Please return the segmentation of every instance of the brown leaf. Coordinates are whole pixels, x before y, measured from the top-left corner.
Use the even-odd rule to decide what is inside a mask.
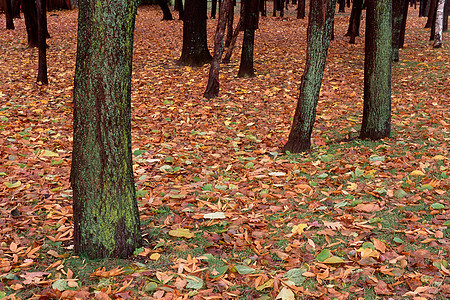
[[[390,288],[384,281],[380,280],[379,279],[374,289],[376,293],[376,294],[381,295],[391,295],[392,293],[392,292]]]
[[[376,212],[381,210],[380,206],[376,205],[378,204],[369,203],[367,204],[358,204],[354,209],[358,211],[370,213],[368,212]]]

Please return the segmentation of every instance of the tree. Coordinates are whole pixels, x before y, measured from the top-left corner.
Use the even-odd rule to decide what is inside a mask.
[[[6,25],[6,29],[15,29],[13,19],[13,12],[11,0],[6,0],[5,11]]]
[[[403,9],[403,7],[407,1],[408,0],[392,0],[392,49],[393,61],[399,61],[399,57],[400,39],[402,32]]]
[[[219,18],[214,40],[214,53],[210,68],[208,82],[205,93],[204,92],[204,97],[209,98],[213,98],[217,96],[219,92],[219,68],[222,55],[223,51],[223,41],[228,18],[227,16],[229,12],[233,7],[231,4],[231,0],[223,0],[222,4],[219,11]]]
[[[168,5],[167,0],[157,0],[157,2],[161,9],[163,13],[163,19],[161,20],[173,20],[173,18],[170,9]]]
[[[212,58],[207,46],[207,33],[206,29],[207,15],[207,0],[186,0],[185,5],[183,24],[183,40],[182,53],[178,63],[181,65],[197,67],[210,62]]]
[[[353,3],[350,17],[348,30],[345,36],[350,36],[349,44],[355,44],[356,40],[356,36],[359,36],[360,24],[363,7],[363,0],[354,0]]]
[[[306,16],[306,5],[305,0],[298,0],[297,15],[297,19],[304,19]]]
[[[391,73],[392,51],[392,5],[391,0],[367,0],[367,11],[365,47],[364,86],[364,100],[363,117],[360,138],[375,140],[390,136],[391,122]]]
[[[311,143],[311,135],[316,115],[316,111],[326,60],[329,45],[333,26],[336,0],[325,0],[323,1],[311,1],[307,33],[307,53],[305,69],[301,79],[300,92],[292,124],[287,143],[283,147],[283,152],[288,151],[295,153],[303,152],[310,149]]]
[[[244,26],[244,34],[242,48],[240,65],[238,73],[238,77],[254,77],[253,61],[254,45],[255,31],[258,25],[258,0],[245,0],[246,2],[244,10],[244,18],[243,22]]]
[[[442,43],[443,25],[444,12],[445,4],[446,0],[438,0],[438,2],[436,10],[435,33],[433,48],[438,48],[442,47]]]
[[[47,34],[46,0],[37,0],[36,3],[37,7],[38,29],[38,47],[39,51],[38,66],[38,72],[37,81],[43,84],[48,84],[47,70],[47,66],[46,51],[47,46],[46,42]]]
[[[74,92],[73,125],[74,131],[71,176],[70,180],[73,190],[74,246],[76,254],[93,258],[116,257],[128,257],[141,243],[140,225],[133,174],[131,144],[131,85],[133,38],[135,18],[138,0],[118,0],[106,3],[100,0],[79,1],[78,34]]]
[[[34,0],[23,0],[22,3],[22,8],[24,15],[26,27],[28,43],[28,47],[32,48],[37,47],[38,47],[38,30],[37,11],[36,4]]]
[[[338,8],[339,6],[338,11],[338,12],[343,13],[345,13],[345,0],[338,0],[338,5],[339,3]]]

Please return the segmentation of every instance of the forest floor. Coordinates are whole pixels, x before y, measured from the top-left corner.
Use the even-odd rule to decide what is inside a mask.
[[[302,155],[280,154],[279,150],[286,141],[297,100],[300,80],[305,61],[307,20],[296,20],[294,7],[290,6],[285,18],[262,17],[256,34],[255,57],[256,78],[237,78],[240,48],[236,49],[231,62],[221,67],[221,95],[212,101],[203,98],[209,67],[193,68],[177,66],[176,61],[181,54],[182,21],[161,21],[162,13],[155,7],[141,7],[137,15],[132,86],[132,132],[136,187],[145,243],[131,259],[94,261],[73,256],[71,190],[68,180],[71,161],[73,80],[76,50],[77,10],[49,12],[48,86],[37,85],[37,49],[27,49],[24,19],[15,20],[16,30],[5,30],[4,16],[0,22],[0,298],[11,299],[165,299],[189,298],[198,299],[450,299],[449,240],[450,212],[449,195],[450,55],[447,31],[442,49],[432,49],[429,40],[429,29],[423,29],[426,18],[417,18],[418,10],[411,8],[408,18],[405,49],[400,50],[400,61],[393,65],[392,96],[392,137],[376,142],[357,139],[362,117],[364,60],[364,29],[353,46],[345,35],[350,11],[336,14],[335,39],[331,44],[313,134],[313,150]],[[211,49],[216,20],[207,20]]]

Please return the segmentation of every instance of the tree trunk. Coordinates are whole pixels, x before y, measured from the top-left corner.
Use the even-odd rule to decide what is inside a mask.
[[[399,43],[399,47],[401,50],[404,46],[405,36],[406,29],[406,25],[408,13],[408,2],[407,0],[402,2],[403,6],[402,11],[402,19],[400,35]]]
[[[427,16],[426,11],[427,1],[430,1],[428,0],[420,0],[419,11],[419,17],[425,17]]]
[[[4,0],[6,1],[5,10],[6,25],[6,29],[10,29],[14,30],[15,29],[13,20],[13,16],[12,5],[11,0]]]
[[[22,7],[24,15],[26,27],[28,43],[28,47],[32,48],[37,47],[38,47],[38,30],[37,13],[36,4],[34,0],[23,0],[22,3]]]
[[[434,16],[436,9],[437,0],[429,0],[430,2],[430,4],[428,14],[427,22],[425,26],[425,28],[431,28],[433,23]]]
[[[167,0],[157,0],[158,4],[160,7],[163,13],[163,19],[161,20],[173,20],[173,19],[169,6],[167,2]]]
[[[184,14],[183,1],[181,0],[175,0],[175,1],[177,4],[177,8],[179,16],[179,20],[183,20],[184,18]]]
[[[435,33],[433,48],[438,48],[442,47],[442,43],[443,25],[444,9],[446,0],[439,0],[437,6],[436,12]]]
[[[47,36],[46,7],[46,0],[37,0],[36,3],[37,7],[38,25],[38,29],[39,47],[38,45],[39,52],[38,67],[38,71],[37,82],[41,82],[43,84],[48,84],[47,69],[46,49],[47,47],[46,40]]]
[[[216,97],[219,93],[219,71],[220,63],[223,51],[223,42],[227,20],[227,15],[231,6],[231,0],[223,0],[222,4],[219,11],[219,18],[214,40],[214,54],[211,63],[209,74],[208,82],[204,96],[209,99]]]
[[[211,19],[215,19],[216,17],[217,5],[217,1],[219,0],[211,0],[211,16],[210,14]]]
[[[306,0],[298,0],[297,15],[297,19],[304,19],[306,16]]]
[[[246,3],[244,0],[241,4],[240,13],[240,17],[237,25],[233,34],[229,45],[226,52],[223,60],[221,61],[224,63],[229,63],[231,58],[232,53],[240,31],[243,26],[244,14]]]
[[[376,140],[390,136],[391,122],[391,71],[392,49],[392,5],[391,0],[367,0],[366,23],[365,54],[364,79],[364,104],[362,125],[360,134],[360,138]]]
[[[242,47],[241,60],[239,69],[238,73],[238,77],[251,77],[255,76],[254,72],[253,65],[254,43],[255,31],[257,27],[258,19],[258,0],[244,0],[247,2],[245,6],[244,15],[244,34]]]
[[[450,12],[450,1],[448,0],[447,0],[445,4],[444,13],[443,28],[443,32],[449,31],[448,30],[448,20]]]
[[[399,61],[399,53],[400,39],[401,31],[403,16],[403,6],[405,1],[407,2],[408,0],[392,0],[392,57],[393,61]]]
[[[282,152],[290,151],[292,153],[299,153],[310,149],[311,145],[311,135],[316,115],[316,111],[326,60],[328,49],[330,42],[336,4],[336,0],[326,0],[324,1],[311,1],[307,33],[307,53],[305,69],[302,76],[299,97],[287,143],[283,147]]]
[[[265,16],[267,15],[266,0],[260,0],[259,7],[261,14],[261,16]]]
[[[233,3],[229,6],[229,10],[227,14],[227,33],[225,43],[225,47],[229,47],[233,36],[233,32],[234,14],[234,3]]]
[[[207,0],[186,0],[185,7],[183,25],[183,42],[182,53],[178,63],[185,66],[199,67],[211,61],[212,57],[207,46],[207,32],[206,28],[207,18]]]
[[[73,190],[74,246],[75,254],[94,258],[117,257],[124,258],[130,256],[141,243],[140,223],[133,176],[131,142],[131,80],[134,24],[138,0],[118,0],[105,4],[99,0],[80,1],[79,12],[77,54],[74,87],[74,129],[71,179]]]
[[[339,6],[338,4],[339,9],[338,12],[343,13],[345,13],[345,0],[338,0],[338,1]]]
[[[351,44],[355,44],[356,40],[356,36],[359,36],[361,18],[363,7],[363,0],[354,0],[353,2],[349,24],[348,30],[345,36],[350,36],[349,43]]]

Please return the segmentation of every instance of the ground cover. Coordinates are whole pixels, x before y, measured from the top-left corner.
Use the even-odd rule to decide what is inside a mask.
[[[137,12],[132,101],[133,146],[136,184],[145,244],[130,259],[93,261],[74,256],[72,250],[71,192],[69,183],[72,125],[72,94],[76,47],[76,11],[57,11],[49,14],[49,86],[36,85],[37,49],[26,49],[26,34],[23,19],[16,22],[16,31],[6,31],[3,17],[0,22],[1,34],[0,107],[0,296],[9,299],[134,299],[173,299],[190,297],[194,299],[358,299],[448,299],[450,295],[449,266],[449,133],[450,57],[447,45],[440,49],[432,49],[428,41],[429,30],[422,28],[426,20],[417,18],[418,11],[411,8],[405,46],[393,68],[392,138],[376,142],[356,140],[362,118],[364,30],[356,45],[348,45],[345,35],[349,13],[336,15],[335,39],[331,44],[313,137],[313,151],[302,155],[280,154],[279,149],[286,140],[294,111],[305,55],[306,20],[297,20],[292,6],[283,20],[271,17],[261,18],[255,46],[256,78],[238,79],[239,55],[221,69],[221,97],[209,101],[201,97],[206,86],[208,66],[196,69],[175,65],[181,49],[181,21],[160,21],[162,14],[154,7],[143,7]],[[208,23],[209,36],[213,37],[216,20]]]

